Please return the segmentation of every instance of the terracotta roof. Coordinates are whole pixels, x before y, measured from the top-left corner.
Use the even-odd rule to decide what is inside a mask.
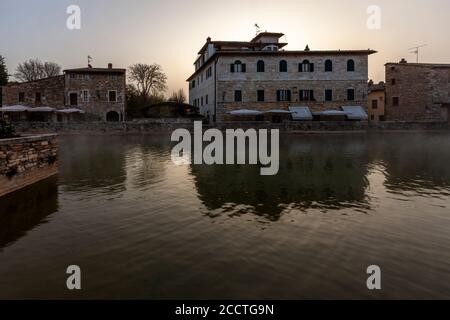
[[[125,73],[126,71],[126,69],[113,68],[93,68],[85,67],[83,68],[65,69],[64,72],[77,73]]]

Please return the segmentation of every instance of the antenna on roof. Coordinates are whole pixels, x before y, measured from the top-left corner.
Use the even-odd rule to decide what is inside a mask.
[[[419,49],[423,47],[427,46],[427,44],[423,44],[425,45],[422,45],[410,48],[407,50],[410,50],[410,53],[412,53],[416,54],[416,60],[418,64],[419,62]]]
[[[91,62],[93,59],[89,54],[87,57],[88,63],[88,67],[91,68],[92,68]]]
[[[256,22],[254,26],[256,29],[256,35],[258,35],[261,31],[261,30],[258,24]]]

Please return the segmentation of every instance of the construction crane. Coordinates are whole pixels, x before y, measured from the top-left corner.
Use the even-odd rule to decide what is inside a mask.
[[[419,62],[419,49],[424,47],[428,45],[427,44],[423,44],[425,45],[422,45],[414,47],[407,49],[411,52],[409,53],[413,53],[416,54],[416,60],[418,64]]]

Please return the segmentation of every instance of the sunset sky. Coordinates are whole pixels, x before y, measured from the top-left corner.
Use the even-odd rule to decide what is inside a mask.
[[[87,55],[94,57],[93,66],[106,67],[109,61],[116,67],[126,67],[136,62],[161,64],[168,77],[168,94],[180,88],[187,90],[186,78],[193,72],[193,63],[197,53],[209,35],[214,40],[250,40],[255,34],[254,24],[258,23],[262,30],[286,33],[287,50],[303,50],[307,43],[311,49],[376,49],[379,53],[369,58],[369,77],[376,81],[384,80],[384,62],[398,62],[403,56],[412,63],[416,57],[408,49],[417,45],[428,44],[421,52],[420,62],[450,63],[450,39],[448,34],[450,19],[450,0],[395,0],[280,0],[276,1],[234,0],[221,1],[211,0],[70,0],[0,0],[0,54],[6,58],[9,73],[13,74],[18,63],[30,58],[59,62],[64,68],[81,67],[87,65]],[[81,7],[81,30],[70,30],[66,28],[66,8],[73,3]],[[381,9],[381,30],[368,30],[366,23],[369,16],[366,11],[369,5],[378,5]]]

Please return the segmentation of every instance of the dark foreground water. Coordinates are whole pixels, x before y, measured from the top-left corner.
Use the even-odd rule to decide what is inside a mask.
[[[286,298],[450,298],[450,134],[358,134],[307,136],[300,135],[282,136],[280,173],[273,177],[261,177],[256,166],[174,166],[170,159],[170,144],[167,136],[113,137],[62,137],[61,142],[59,176],[42,182],[0,200],[0,298]],[[82,268],[82,291],[73,292],[66,290],[66,267],[74,263]],[[374,263],[382,268],[382,292],[370,292],[366,286],[366,268]]]

